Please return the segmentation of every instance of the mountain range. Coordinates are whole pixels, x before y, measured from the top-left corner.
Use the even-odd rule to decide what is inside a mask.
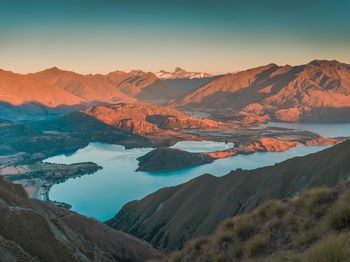
[[[272,64],[236,73],[226,74],[179,98],[172,101],[168,104],[185,110],[206,112],[218,118],[230,120],[238,120],[249,123],[269,120],[269,119],[289,122],[304,121],[331,121],[338,122],[350,120],[350,65],[335,61],[315,60],[305,65],[295,66],[280,66]]]
[[[63,113],[96,104],[113,104],[122,102],[127,103],[136,102],[136,100],[156,103],[162,103],[195,89],[211,80],[211,77],[203,78],[160,79],[154,73],[137,70],[133,70],[129,72],[117,71],[111,72],[105,75],[97,74],[82,75],[71,71],[62,70],[56,67],[35,73],[27,74],[19,74],[8,71],[0,70],[0,107],[2,108],[0,117],[10,119],[18,119],[25,118],[26,114],[30,118],[37,115],[42,116]]]
[[[123,102],[132,103],[138,100],[154,103],[164,103],[185,111],[204,113],[215,119],[227,121],[237,121],[244,124],[254,124],[274,120],[292,122],[341,122],[350,120],[350,65],[336,61],[314,60],[307,64],[296,66],[279,66],[275,64],[271,64],[235,73],[231,73],[215,77],[205,73],[189,73],[178,67],[174,73],[165,72],[158,74],[136,70],[128,72],[116,71],[105,75],[95,74],[83,75],[73,72],[53,68],[31,74],[23,75],[5,71],[0,71],[0,101],[8,114],[15,110],[3,102],[16,107],[34,103],[46,107],[49,111],[60,106],[66,107],[106,103],[111,104]]]

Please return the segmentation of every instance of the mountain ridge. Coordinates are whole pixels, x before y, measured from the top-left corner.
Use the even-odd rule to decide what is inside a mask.
[[[314,60],[305,65],[295,66],[279,66],[272,64],[243,71],[224,75],[212,81],[192,92],[178,99],[170,101],[168,105],[186,110],[201,111],[210,113],[219,118],[244,121],[250,117],[260,118],[266,121],[270,119],[289,122],[306,121],[350,121],[349,113],[350,109],[350,65],[336,61]]]

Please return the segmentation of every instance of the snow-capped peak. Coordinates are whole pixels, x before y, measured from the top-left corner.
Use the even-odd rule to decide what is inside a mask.
[[[176,67],[174,71],[175,72],[169,72],[162,70],[154,74],[159,78],[162,79],[170,79],[187,78],[191,79],[200,78],[213,77],[210,74],[201,72],[188,72],[185,70],[179,67]]]

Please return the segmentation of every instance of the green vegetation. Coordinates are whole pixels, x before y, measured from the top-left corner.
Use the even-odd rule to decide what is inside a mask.
[[[291,261],[306,262],[350,261],[350,183],[338,189],[314,188],[306,191],[299,196],[286,200],[275,200],[269,201],[249,213],[231,218],[221,223],[217,231],[211,236],[201,238],[190,242],[183,250],[179,251],[171,257],[169,261]]]

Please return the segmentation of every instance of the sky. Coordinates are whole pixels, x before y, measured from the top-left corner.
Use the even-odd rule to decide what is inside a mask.
[[[315,59],[335,59],[350,64],[350,0],[344,0],[192,0],[22,0],[0,0],[0,68],[21,73],[34,72],[54,66],[82,73],[105,73],[116,70],[124,70],[139,69],[147,71],[172,70],[178,66],[190,71],[204,71],[216,74],[241,70],[270,63],[285,64],[303,64]]]

